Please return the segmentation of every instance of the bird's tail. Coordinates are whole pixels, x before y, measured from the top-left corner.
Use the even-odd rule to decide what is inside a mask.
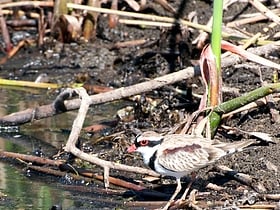
[[[252,139],[244,141],[240,141],[229,143],[224,143],[218,142],[216,146],[221,149],[228,154],[229,154],[242,151],[246,148],[251,146],[252,145],[260,143],[256,140]]]

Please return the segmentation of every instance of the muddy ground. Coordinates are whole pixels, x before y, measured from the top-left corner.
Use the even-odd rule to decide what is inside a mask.
[[[27,47],[1,67],[1,77],[13,79],[33,80],[41,73],[47,73],[51,82],[64,83],[86,79],[88,83],[109,86],[116,88],[133,84],[143,81],[147,78],[152,78],[182,69],[187,66],[196,64],[201,51],[192,43],[198,34],[197,30],[181,31],[177,29],[161,29],[154,27],[142,27],[128,26],[119,24],[116,28],[108,29],[107,16],[100,15],[95,42],[85,44],[76,41],[70,44],[63,44],[50,39],[41,49]],[[258,193],[275,194],[280,194],[280,159],[279,128],[280,122],[273,122],[268,106],[262,106],[255,109],[240,113],[224,121],[223,124],[247,131],[256,131],[271,134],[277,143],[261,146],[233,155],[221,159],[216,165],[223,164],[236,171],[250,175],[254,186],[258,183],[264,191]],[[144,130],[152,129],[156,130],[167,129],[179,122],[174,118],[170,119],[170,114],[175,112],[184,113],[193,111],[198,107],[199,99],[188,95],[183,96],[176,93],[169,87],[165,87],[146,94],[146,95],[155,99],[164,99],[163,103],[169,108],[158,106],[153,113],[144,114],[140,110],[133,122],[125,123],[120,123],[109,132],[113,133],[124,130],[127,138],[120,141],[102,143],[101,148],[111,155],[103,155],[106,160],[118,160],[122,163],[145,167],[139,155],[126,154],[125,148],[133,142],[133,135],[127,128],[135,127]],[[223,174],[212,165],[198,172],[198,178],[192,187],[202,192],[210,192],[206,199],[211,200],[229,202],[230,206],[244,204],[255,191],[248,185],[235,180],[231,177]],[[261,66],[247,61],[223,69],[224,86],[238,88],[240,95],[261,86],[261,78],[268,83],[272,82],[273,69]],[[199,24],[206,24],[211,15],[211,1],[187,1],[182,17],[187,17],[191,12],[196,11]],[[241,15],[257,12],[257,10],[247,3],[235,3],[224,12],[225,22],[233,21]],[[192,85],[195,84],[199,87],[191,90],[197,94],[204,93],[200,78],[195,78],[173,85],[189,91]],[[116,42],[132,40],[143,38],[150,41],[141,46],[117,49],[112,48]],[[232,135],[220,128],[215,138],[227,141],[242,140],[253,137],[241,135]],[[263,27],[267,26],[267,20],[259,23],[244,25],[241,29],[253,34],[263,31]],[[155,4],[151,4],[143,12],[161,15],[173,15]],[[171,179],[163,179],[164,187],[155,189],[162,192],[171,193],[175,186],[168,185],[175,182]],[[205,188],[209,181],[225,188],[218,192],[214,190]],[[279,54],[276,52],[266,57],[280,64]],[[135,197],[134,201],[145,200],[153,200],[153,197],[144,197],[140,195]],[[271,40],[279,27],[266,33]],[[270,1],[269,8],[277,8],[276,1]],[[178,9],[180,5],[175,1],[170,1],[174,8]],[[138,178],[142,176],[131,174],[125,175],[131,178]],[[265,198],[256,198],[257,203],[261,205]],[[225,94],[225,99],[233,98],[233,94]],[[93,150],[99,151],[98,145],[94,145]],[[279,111],[279,103],[275,102],[275,106]],[[277,201],[268,199],[269,204]],[[113,171],[113,175],[118,175],[119,172]]]

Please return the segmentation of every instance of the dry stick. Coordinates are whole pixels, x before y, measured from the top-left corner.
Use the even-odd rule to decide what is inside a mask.
[[[125,0],[130,7],[136,11],[139,11],[140,10],[140,6],[136,1],[132,0]]]
[[[22,40],[16,45],[18,46],[14,46],[9,52],[6,56],[6,57],[1,58],[0,63],[0,65],[5,63],[6,61],[7,63],[7,60],[14,56],[19,50],[27,44],[33,43],[34,41],[29,39],[29,40],[24,39],[26,40]],[[6,81],[5,79],[1,79],[2,81]],[[9,80],[10,82],[12,81],[10,80]]]
[[[195,28],[201,29],[210,32],[211,30],[212,29],[203,25],[194,23],[184,20],[177,20],[174,18],[169,17],[165,17],[153,15],[138,13],[129,12],[116,10],[109,9],[103,8],[92,7],[83,5],[73,4],[74,3],[69,3],[66,5],[70,8],[82,10],[85,10],[97,12],[108,14],[115,14],[121,16],[131,17],[135,18],[144,19],[148,20],[165,22],[172,23],[178,22],[183,24],[184,25],[189,26]]]
[[[22,154],[10,152],[4,151],[0,151],[0,157],[5,158],[10,158],[19,159],[28,162],[32,162],[34,163],[46,165],[59,166],[65,162],[61,160],[53,160],[46,158],[40,157],[29,155]]]
[[[258,194],[258,197],[263,198],[261,199],[267,200],[267,199],[279,201],[280,199],[280,193],[278,194]]]
[[[155,0],[155,2],[159,4],[165,9],[173,14],[176,14],[176,10],[165,0]]]
[[[76,118],[73,123],[71,132],[65,147],[65,151],[70,152],[77,157],[89,162],[100,166],[103,167],[104,171],[104,181],[106,189],[109,185],[109,169],[114,169],[140,173],[142,174],[146,174],[154,176],[159,176],[158,174],[151,170],[138,167],[127,166],[127,165],[112,162],[103,160],[93,155],[88,155],[90,154],[85,153],[76,147],[76,143],[78,139],[80,133],[83,126],[84,120],[86,116],[89,107],[91,103],[91,99],[84,88],[78,88],[76,89],[69,89],[65,90],[70,93],[68,94],[70,95],[74,92],[78,94],[81,98],[81,104]]]
[[[14,2],[2,4],[0,4],[0,8],[4,8],[17,7],[29,6],[38,7],[53,7],[54,3],[50,1],[22,1],[18,2]]]
[[[251,44],[255,44],[261,35],[261,33],[259,32],[245,42],[241,47],[244,49],[247,49]],[[230,51],[226,51],[228,52],[223,53],[221,57],[223,59],[228,56],[232,54]]]
[[[225,201],[223,200],[219,200],[217,201],[213,200],[209,201],[209,195],[207,194],[208,195],[203,195],[198,198],[195,202],[196,206],[197,206],[202,209],[232,209],[230,208],[223,207],[225,206]],[[139,207],[147,209],[155,209],[165,204],[167,202],[159,201],[136,201],[132,202],[128,202],[124,203],[124,207],[128,208],[130,209]],[[271,204],[271,202],[262,202],[262,204],[246,205],[240,205],[235,208],[236,209],[245,209],[249,210],[250,209],[254,210],[259,209],[265,210],[265,209],[269,210],[274,209],[279,209],[276,207],[278,207],[277,203],[275,204]],[[192,209],[194,208],[189,208],[185,206],[179,209]],[[277,199],[272,199],[277,201],[279,200],[279,195],[275,195]],[[175,209],[171,207],[170,207],[170,210]],[[196,198],[198,197],[196,194]]]
[[[33,19],[37,19],[41,16],[37,13],[33,12],[28,12],[28,14],[29,17]],[[8,15],[12,16],[14,13],[14,11],[12,10],[4,9],[6,10],[2,10],[2,11],[4,15]],[[19,17],[26,16],[27,14],[26,14],[27,12],[21,11],[23,10],[18,10],[17,13]],[[35,22],[37,21],[33,21],[31,22]],[[11,21],[14,22],[14,21],[15,20]],[[1,4],[0,6],[1,8]]]
[[[10,51],[12,48],[13,47],[10,39],[10,34],[9,34],[6,22],[2,12],[2,8],[0,8],[0,24],[1,32],[5,46],[5,48],[6,52],[10,52]]]
[[[257,0],[249,0],[250,3],[264,15],[269,19],[273,21],[279,25],[280,25],[280,17],[275,14],[275,13],[270,10],[264,5],[259,1]]]
[[[65,177],[67,174],[67,172],[64,172],[60,171],[47,167],[36,166],[32,165],[28,165],[28,168],[36,171],[41,172],[45,174],[47,174],[60,177]],[[85,180],[86,182],[90,182],[93,180],[90,178],[84,177],[78,176],[80,175],[71,174],[72,177],[76,180]]]
[[[256,55],[266,55],[263,57],[266,57],[273,52],[276,52],[280,50],[280,41],[278,41],[271,44],[269,44],[262,46],[253,48],[249,48],[247,51],[252,53]],[[227,57],[223,59],[221,64],[223,69],[224,68],[240,63],[243,59],[244,60],[243,58],[235,54],[231,54],[233,55]]]
[[[252,102],[237,109],[236,109],[233,111],[222,115],[222,118],[226,118],[241,112],[251,110],[260,106],[263,106],[267,104],[266,100],[264,99],[266,98],[263,98],[259,99],[254,102]],[[279,98],[274,100],[276,100],[277,103],[280,99]]]
[[[275,204],[271,204],[267,203],[268,204],[263,204],[247,205],[242,205],[238,206],[239,208],[237,209],[246,209],[244,210],[248,209],[247,210],[253,209],[251,210],[268,210],[275,209],[279,209],[279,205]]]
[[[75,4],[71,3],[69,3],[66,5],[70,8],[98,12],[108,14],[113,14],[121,16],[131,17],[141,19],[150,20],[155,23],[150,23],[146,22],[145,24],[154,25],[157,23],[161,26],[165,26],[170,27],[170,22],[172,25],[177,24],[181,24],[181,25],[198,29],[211,33],[211,27],[206,26],[201,24],[194,23],[189,21],[167,17],[145,14],[137,13],[122,11],[103,8],[92,7],[88,6]],[[247,38],[241,35],[230,34],[225,32],[222,32],[222,36],[225,38],[235,39],[239,40],[243,40]],[[132,24],[132,22],[134,25],[136,20],[123,20],[121,21]],[[265,41],[260,39],[259,43],[268,43]],[[144,23],[142,20],[137,20],[136,21],[140,21],[136,24]]]
[[[112,47],[110,48],[113,49],[117,49],[121,48],[130,47],[142,45],[146,43],[147,43],[148,40],[144,39],[140,39],[136,40],[133,40],[121,42],[118,42],[114,43]]]
[[[131,189],[137,191],[141,191],[146,189],[145,187],[140,185],[134,184],[130,182],[125,181],[114,177],[109,177],[109,182],[117,186],[123,187],[129,189]],[[94,178],[99,180],[104,181],[104,176],[96,175],[97,174],[92,174],[92,178],[93,176]]]
[[[254,62],[265,66],[274,68],[279,69],[280,69],[280,65],[276,63],[264,58],[249,52],[235,45],[231,44],[231,43],[224,40],[222,40],[221,45],[221,46],[223,50],[227,50],[232,52],[246,59]],[[278,44],[280,43],[279,41]]]
[[[254,14],[250,14],[253,16],[249,17],[245,17],[245,18],[230,22],[225,25],[228,27],[236,27],[247,24],[251,23],[255,23],[260,21],[268,19],[268,17],[260,13],[256,13]],[[280,13],[280,9],[273,9],[275,10],[271,10],[274,14],[278,14]]]
[[[107,92],[94,95],[90,96],[91,100],[90,105],[100,104],[128,97],[159,88],[165,85],[171,84],[185,79],[193,77],[200,74],[199,69],[192,67],[187,68],[161,77],[156,78],[153,80],[133,85],[128,87],[124,87]],[[54,103],[37,107],[14,113],[4,116],[0,118],[0,125],[17,125],[26,123],[31,121],[53,116],[67,111],[74,110],[79,108],[81,103],[80,99],[72,99],[74,100],[65,101],[63,105],[64,105],[64,110],[57,110]]]
[[[214,200],[211,201],[207,198],[209,198],[209,193],[202,192],[198,192],[195,196],[196,200],[195,201],[195,205],[192,209],[198,209],[196,208],[205,209],[214,209],[218,207],[223,208],[221,207],[225,205],[225,201],[221,200],[216,201]],[[164,202],[160,201],[136,201],[132,202],[127,202],[123,205],[127,208],[134,208],[138,207],[150,209],[154,209],[164,204]],[[269,202],[262,202],[261,204],[245,205],[238,205],[237,208],[242,209],[278,209],[277,207],[277,203],[272,204],[271,201]],[[264,200],[268,200],[266,199],[272,200],[279,201],[280,197],[280,195],[278,194],[257,194],[258,197]],[[179,209],[177,208],[184,209],[190,209],[186,206],[188,202],[181,203],[184,205],[180,206],[181,207],[175,206],[170,207],[170,210],[173,209]]]
[[[170,28],[174,26],[174,24],[173,23],[169,23],[156,21],[150,21],[140,20],[124,19],[119,19],[119,23],[130,25],[138,25],[153,26],[162,27],[166,27]]]
[[[252,187],[255,191],[260,193],[261,192],[265,192],[267,191],[264,186],[260,183],[256,183],[256,180],[250,176],[246,174],[237,172],[231,169],[226,166],[222,165],[218,165],[220,166],[216,166],[216,169],[222,173],[228,176],[233,178],[238,181],[247,185],[248,186]]]

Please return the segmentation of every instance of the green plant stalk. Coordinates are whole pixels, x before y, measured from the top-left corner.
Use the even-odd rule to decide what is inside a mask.
[[[208,96],[207,104],[211,106],[216,106],[220,104],[221,102],[221,89],[222,85],[221,72],[221,50],[222,30],[223,8],[223,0],[214,0],[213,9],[213,21],[212,26],[211,43],[211,47],[215,60],[215,66],[216,68],[214,73],[213,71],[213,77],[208,86]],[[221,116],[212,111],[212,113],[209,118],[210,125],[211,131],[211,136],[213,137],[217,128],[216,126],[220,124]]]
[[[222,73],[221,72],[221,46],[222,32],[222,28],[223,10],[223,0],[214,0],[213,11],[213,22],[212,26],[211,43],[212,51],[216,58],[216,63],[218,74]]]
[[[214,108],[209,117],[210,123],[211,132],[212,138],[215,133],[219,125],[222,114],[225,114],[230,112],[245,105],[255,101],[268,95],[274,93],[279,93],[280,91],[280,83],[273,83],[275,84],[270,84],[266,86],[258,88],[245,94],[241,96],[222,103],[218,106]]]

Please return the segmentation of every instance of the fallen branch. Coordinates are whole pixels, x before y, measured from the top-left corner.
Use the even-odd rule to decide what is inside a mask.
[[[150,91],[161,87],[170,84],[189,78],[193,77],[200,74],[199,69],[188,67],[188,68],[160,77],[154,79],[149,81],[133,85],[132,86],[119,88],[111,91],[90,96],[90,105],[100,104],[129,97],[135,95],[148,91]],[[59,96],[58,95],[59,100],[56,100],[54,103],[33,108],[31,108],[4,116],[0,118],[0,125],[7,126],[14,125],[18,125],[30,122],[33,120],[37,120],[49,117],[68,111],[77,109],[80,107],[81,101],[80,99],[75,99],[67,101]],[[58,104],[57,101],[61,101]]]

